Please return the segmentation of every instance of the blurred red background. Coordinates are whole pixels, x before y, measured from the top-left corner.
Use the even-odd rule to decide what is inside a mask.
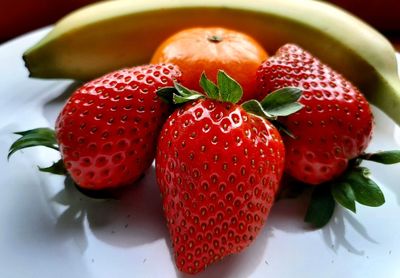
[[[356,15],[382,32],[393,44],[397,51],[400,51],[400,0],[330,0],[332,1],[327,1],[335,4],[343,8]]]
[[[327,1],[335,4],[357,15],[377,28],[382,31],[388,33],[396,33],[400,31],[400,0],[336,0],[330,0],[332,1]]]
[[[2,0],[2,14],[0,17],[0,43],[24,33],[53,23],[63,16],[79,7],[95,2],[97,0]],[[357,15],[378,29],[388,37],[400,52],[400,0],[331,0],[331,2],[340,6]]]
[[[53,23],[68,13],[80,7],[96,1],[97,0],[19,0],[2,0],[1,3],[0,30],[0,42],[2,42],[24,33]]]

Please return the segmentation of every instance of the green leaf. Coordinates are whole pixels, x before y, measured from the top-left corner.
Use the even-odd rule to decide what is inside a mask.
[[[223,71],[219,70],[217,75],[218,85],[219,90],[222,102],[223,101],[234,103],[238,103],[241,98],[243,94],[242,88],[241,87],[239,83],[238,83]]]
[[[305,216],[304,221],[311,224],[317,228],[321,228],[327,224],[331,218],[333,214],[335,206],[335,202],[331,194],[329,186],[320,185],[316,187],[313,191],[308,209]]]
[[[175,94],[173,96],[173,102],[176,104],[180,104],[188,102],[194,100],[201,99],[199,98],[204,98],[204,95],[199,94],[193,95],[182,96]]]
[[[356,210],[355,201],[355,196],[350,184],[349,184],[345,182],[340,182],[338,183],[332,184],[331,189],[332,196],[334,197],[335,201],[344,207],[354,212],[355,214]]]
[[[193,90],[191,90],[180,84],[176,82],[174,83],[174,87],[177,91],[177,95],[178,94],[181,96],[189,96],[193,94],[197,94],[199,93]]]
[[[242,108],[246,111],[252,114],[265,118],[269,119],[272,117],[266,113],[259,102],[256,100],[250,100],[241,104]]]
[[[41,168],[43,167],[38,167],[40,171],[45,172],[51,173],[54,174],[63,175],[67,174],[67,172],[66,170],[63,162],[61,158],[59,161],[54,163],[49,167]]]
[[[384,195],[377,184],[367,176],[370,174],[368,169],[364,167],[356,167],[349,172],[344,178],[345,182],[349,183],[354,193],[355,199],[358,203],[368,206],[375,207],[380,206],[385,203]]]
[[[175,87],[164,87],[157,90],[156,93],[162,100],[168,104],[174,104],[173,99],[173,95],[176,94],[177,91]]]
[[[176,82],[174,84],[174,89],[175,87],[176,91],[173,95],[173,102],[176,104],[180,104],[192,101],[200,98],[204,98],[205,96],[197,91],[191,90]]]
[[[267,95],[261,102],[262,106],[267,113],[274,116],[287,116],[296,112],[303,108],[302,104],[298,102],[299,98],[301,97],[302,91],[301,89],[292,87],[284,87],[286,88],[279,89]]]
[[[393,150],[391,151],[384,151],[371,154],[365,154],[360,157],[360,158],[384,164],[392,164],[399,163],[400,161],[400,150]]]
[[[35,129],[14,133],[22,136],[12,144],[9,150],[8,159],[17,151],[26,148],[38,146],[42,146],[54,149],[59,151],[54,130],[47,128],[39,128]]]
[[[213,99],[220,100],[220,95],[219,90],[216,84],[215,84],[210,80],[206,77],[205,73],[203,72],[201,76],[200,82],[200,86],[202,87],[204,91],[209,97]]]
[[[204,95],[199,93],[199,92],[192,90],[189,89],[180,84],[175,82],[173,87],[165,87],[160,89],[156,92],[159,97],[163,100],[169,104],[180,104],[195,100],[204,97]]]

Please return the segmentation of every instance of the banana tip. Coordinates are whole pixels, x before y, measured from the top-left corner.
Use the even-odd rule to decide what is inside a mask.
[[[22,56],[23,62],[24,60],[24,65],[27,69],[29,73],[29,77],[32,77],[32,75],[29,65],[28,57],[27,52],[24,52]]]

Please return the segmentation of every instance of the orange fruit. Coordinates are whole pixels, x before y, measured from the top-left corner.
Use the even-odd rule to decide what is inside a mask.
[[[242,101],[255,98],[257,97],[256,80],[256,73],[258,68],[263,61],[267,59],[268,55],[261,45],[254,39],[248,35],[240,32],[224,28],[216,27],[209,27],[205,28],[195,28],[185,29],[167,38],[158,48],[151,59],[151,63],[172,63],[178,65],[182,72],[182,77],[181,82],[183,86],[202,92],[199,82],[202,72],[205,72],[208,78],[215,82],[218,70],[223,70],[243,87],[243,96]]]

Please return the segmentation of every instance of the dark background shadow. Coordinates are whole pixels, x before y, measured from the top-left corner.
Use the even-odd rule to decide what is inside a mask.
[[[123,189],[110,195],[111,199],[93,198],[82,194],[75,186],[70,178],[66,178],[65,187],[52,198],[54,202],[68,207],[59,217],[56,226],[56,233],[65,240],[69,239],[75,241],[83,254],[89,245],[85,234],[84,227],[86,220],[91,231],[96,238],[106,243],[119,248],[129,248],[147,244],[164,238],[168,245],[172,261],[174,256],[162,210],[161,199],[156,183],[154,165],[138,183]],[[261,262],[269,239],[272,235],[268,228],[264,228],[256,239],[249,247],[239,254],[230,256],[208,268],[195,277],[248,277]],[[194,277],[185,274],[176,269],[177,277]]]
[[[137,184],[122,189],[110,196],[117,199],[94,199],[83,194],[75,187],[70,179],[66,180],[65,188],[56,194],[52,200],[68,207],[59,217],[56,226],[57,234],[65,239],[72,239],[84,253],[87,247],[87,241],[84,230],[84,224],[86,220],[89,228],[95,237],[103,242],[119,248],[128,248],[144,245],[162,239],[167,242],[173,264],[173,253],[169,238],[169,234],[163,216],[161,201],[156,183],[153,165]],[[303,221],[311,191],[307,190],[297,198],[290,198],[280,199],[273,207],[266,225],[252,244],[242,252],[225,258],[224,260],[209,267],[204,271],[196,275],[196,277],[231,277],[235,278],[248,277],[265,259],[268,247],[268,241],[274,237],[274,231],[278,230],[293,234],[311,233],[316,231]],[[339,248],[344,248],[354,255],[364,256],[364,251],[359,246],[355,246],[346,235],[346,229],[353,229],[368,242],[377,243],[368,233],[365,227],[350,213],[341,208],[337,207],[333,218],[329,224],[320,231],[321,235],[321,243],[326,245],[335,254]],[[188,278],[193,276],[182,273],[175,268],[178,277]]]
[[[52,199],[55,202],[68,207],[59,217],[56,226],[57,232],[66,238],[71,237],[76,242],[83,252],[87,249],[87,242],[84,231],[84,223],[86,220],[91,231],[96,238],[108,244],[121,248],[128,248],[153,242],[160,239],[169,237],[162,211],[161,200],[155,180],[153,165],[146,173],[144,177],[137,183],[114,193],[114,199],[91,198],[81,193],[69,178],[66,179],[65,188],[56,194]]]
[[[365,226],[358,220],[357,215],[338,205],[336,205],[334,213],[329,223],[321,229],[321,234],[322,242],[335,253],[341,248],[345,249],[349,252],[355,255],[363,256],[365,252],[360,246],[356,246],[349,238],[348,233],[349,230],[354,231],[361,237],[367,241],[372,243],[379,244],[368,232]],[[313,228],[303,220],[306,213],[308,204],[311,196],[311,188],[305,188],[301,194],[295,198],[284,198],[277,201],[272,211],[269,221],[271,229],[281,230],[291,234],[317,232],[319,231]]]

